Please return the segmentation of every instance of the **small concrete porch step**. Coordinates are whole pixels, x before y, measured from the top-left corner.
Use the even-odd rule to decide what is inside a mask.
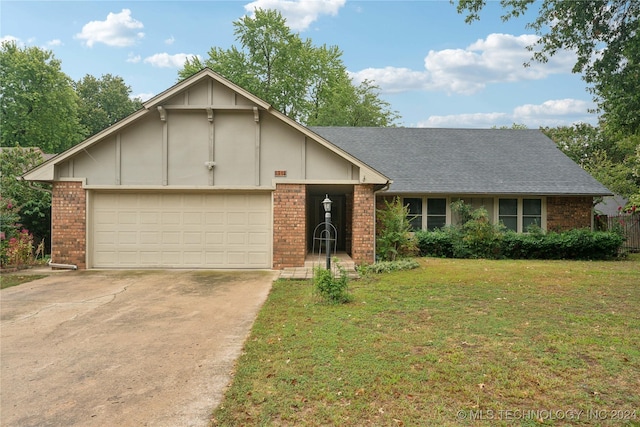
[[[319,255],[311,253],[307,255],[304,266],[287,268],[281,270],[279,278],[284,279],[298,280],[311,279],[313,278],[313,269],[318,266],[324,268],[326,267],[326,254],[323,253]],[[343,252],[339,252],[331,255],[331,265],[334,276],[339,274],[337,266],[342,266],[350,279],[358,279],[359,276],[355,268],[355,263],[347,253]]]

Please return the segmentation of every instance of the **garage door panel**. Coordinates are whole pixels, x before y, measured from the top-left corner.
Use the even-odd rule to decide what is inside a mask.
[[[246,242],[245,240],[245,233],[240,232],[233,233],[235,232],[230,232],[228,233],[227,234],[228,238],[227,243],[230,245],[240,245],[244,246]]]
[[[185,232],[183,236],[184,236],[184,244],[187,245],[196,245],[201,246],[202,242],[202,233],[198,232]]]
[[[271,256],[271,194],[203,194],[95,193],[92,202],[92,263],[94,267],[128,267],[249,268],[269,268]]]
[[[267,233],[259,232],[252,232],[248,234],[249,240],[248,244],[261,246],[268,243],[269,237]]]
[[[139,235],[140,235],[140,241],[141,245],[156,245],[161,243],[161,239],[160,234],[159,232],[153,232],[141,231]]]
[[[134,232],[118,232],[118,238],[117,243],[120,245],[137,245],[138,243],[138,234]]]

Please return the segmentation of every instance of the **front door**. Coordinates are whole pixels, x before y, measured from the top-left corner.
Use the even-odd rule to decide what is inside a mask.
[[[337,233],[337,251],[346,251],[346,197],[344,194],[340,195],[334,194],[328,194],[329,199],[332,201],[331,216],[331,223],[336,227]],[[317,225],[325,221],[325,211],[322,202],[327,195],[313,195],[311,198],[311,202],[312,210],[310,214],[311,223],[309,229],[312,234]],[[310,236],[309,242],[313,242],[313,236]]]

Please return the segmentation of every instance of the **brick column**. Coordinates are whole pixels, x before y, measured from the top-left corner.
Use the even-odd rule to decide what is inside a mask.
[[[571,229],[586,228],[591,228],[591,218],[592,214],[593,198],[588,196],[575,197],[562,196],[558,197],[547,197],[547,229],[551,231],[562,231]]]
[[[80,269],[86,269],[86,193],[81,182],[62,181],[53,183],[52,194],[52,244],[51,255],[53,263],[76,265]]]
[[[352,251],[351,256],[356,264],[371,264],[375,262],[375,229],[374,225],[375,211],[375,196],[372,184],[360,184],[354,186],[352,217]]]
[[[299,267],[304,266],[306,254],[306,184],[277,184],[274,192],[273,233],[274,237],[273,246],[273,269],[281,269],[288,267]]]

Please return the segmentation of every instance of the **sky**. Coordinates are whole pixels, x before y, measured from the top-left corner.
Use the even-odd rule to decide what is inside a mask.
[[[132,90],[132,95],[146,100],[174,85],[186,57],[198,56],[204,60],[212,47],[227,49],[236,44],[233,22],[252,13],[256,8],[280,10],[292,30],[317,45],[337,46],[343,53],[342,59],[355,84],[369,78],[380,88],[380,96],[401,116],[398,125],[407,127],[486,128],[523,124],[530,128],[564,126],[580,122],[597,124],[597,115],[588,112],[595,107],[582,76],[570,73],[576,58],[574,52],[562,51],[543,64],[535,62],[524,68],[533,53],[527,50],[539,37],[525,25],[537,15],[535,8],[519,19],[502,22],[499,1],[488,1],[479,21],[469,25],[448,0],[378,1],[324,0],[186,1],[139,0],[135,1],[10,1],[0,0],[0,40],[13,40],[22,47],[35,46],[52,51],[61,64],[62,71],[76,81],[88,74],[97,77],[108,74],[120,76]]]

